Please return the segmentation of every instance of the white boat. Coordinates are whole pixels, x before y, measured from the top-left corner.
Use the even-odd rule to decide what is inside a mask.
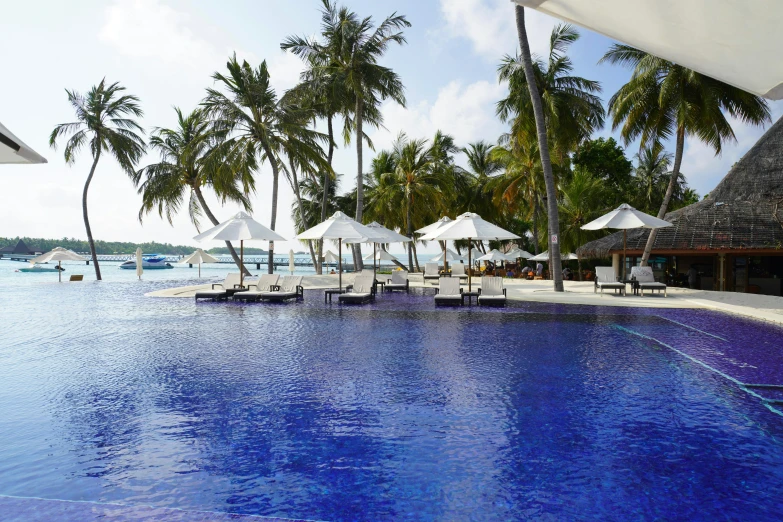
[[[15,270],[18,272],[32,273],[43,272],[58,272],[59,270],[57,266],[49,267],[44,266],[36,263],[31,266],[26,267]],[[66,269],[62,268],[63,272]]]
[[[166,262],[166,256],[158,254],[146,254],[142,256],[142,267],[144,270],[159,269],[172,269],[173,267],[171,264]],[[118,267],[122,269],[129,269],[136,270],[136,258],[124,262]]]

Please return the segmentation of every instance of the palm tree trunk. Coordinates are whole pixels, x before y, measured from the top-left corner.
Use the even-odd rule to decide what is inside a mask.
[[[416,245],[415,247],[415,242],[411,242],[413,252],[414,260],[414,265],[417,272],[421,272],[421,270],[418,259]]]
[[[556,190],[547,139],[546,124],[544,118],[542,103],[534,73],[531,55],[525,27],[524,8],[516,4],[515,8],[517,29],[526,78],[534,111],[539,147],[547,193],[548,219],[549,236],[548,240],[551,254],[553,259],[560,260],[560,249],[559,242],[553,242],[551,238],[559,236],[559,220]],[[554,283],[554,291],[563,293],[562,267],[558,261],[552,268],[552,272]]]
[[[407,200],[406,211],[406,234],[409,238],[413,239],[412,214],[412,203],[410,195],[405,199]],[[413,245],[414,241],[410,241],[408,251],[409,271],[413,273]]]
[[[275,158],[269,146],[266,142],[262,142],[262,146],[269,161],[272,168],[273,178],[272,197],[271,210],[270,229],[274,232],[276,224],[279,184],[279,168]],[[274,270],[274,262],[273,258],[274,254],[274,241],[269,241],[268,268],[268,274],[273,274]]]
[[[97,281],[102,280],[100,269],[94,242],[88,217],[88,211],[87,202],[88,190],[99,160],[101,151],[99,148],[96,154],[90,171],[84,186],[82,203],[83,217],[92,259]]]
[[[533,221],[533,231],[534,251],[534,255],[539,255],[539,237],[538,222],[539,208],[539,204],[537,196],[534,198]]]
[[[214,226],[218,226],[219,222],[207,205],[204,197],[198,185],[194,185],[193,189],[201,207]],[[230,241],[225,241],[226,245],[233,260],[239,269],[244,272],[245,276],[249,276],[251,275],[248,269],[242,265],[239,255],[236,252]]]
[[[304,220],[304,210],[298,181],[298,177],[293,160],[289,156],[289,161],[292,177],[292,183],[300,215]],[[314,268],[318,269],[318,266],[312,240],[307,241]]]
[[[327,160],[330,170],[324,173],[323,184],[323,190],[321,216],[321,222],[326,220],[327,214],[329,187],[331,180],[331,171],[334,149],[333,123],[331,113],[327,117],[327,126],[329,141],[327,156]],[[324,239],[318,239],[317,256],[318,263],[316,269],[316,274],[322,274],[322,266],[321,262],[323,254],[323,249]]]
[[[685,133],[684,128],[680,127],[677,131],[675,154],[674,164],[670,180],[661,206],[657,215],[658,219],[663,219],[666,213],[677,182],[679,177],[684,148],[684,143]],[[647,266],[651,252],[657,233],[657,229],[651,229],[643,254],[641,262],[641,266]],[[626,262],[623,259],[623,264]]]
[[[357,162],[357,204],[355,216],[356,221],[362,223],[364,198],[363,187],[363,116],[362,118],[363,102],[361,96],[357,96],[355,111],[356,140]],[[361,247],[358,243],[354,245],[354,269],[359,270],[363,268],[361,256]]]

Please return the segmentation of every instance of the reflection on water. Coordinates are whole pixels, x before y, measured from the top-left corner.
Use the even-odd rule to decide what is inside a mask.
[[[513,519],[527,517],[622,519],[731,518],[776,519],[783,482],[781,419],[725,378],[632,331],[655,338],[744,381],[783,382],[783,356],[764,348],[780,342],[781,330],[707,312],[610,309],[527,304],[505,310],[435,309],[430,295],[384,295],[368,308],[324,305],[319,292],[307,291],[304,303],[244,305],[142,297],[166,283],[133,283],[7,287],[0,321],[0,494],[224,511],[316,519]],[[698,330],[714,332],[719,317],[723,341]],[[697,330],[683,328],[658,315],[666,315]]]

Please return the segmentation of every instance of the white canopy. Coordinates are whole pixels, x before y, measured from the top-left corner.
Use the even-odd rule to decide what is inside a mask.
[[[484,255],[480,257],[476,258],[476,261],[487,261],[491,262],[504,261],[513,261],[515,258],[510,257],[496,249],[492,249]]]
[[[197,249],[195,252],[179,261],[179,263],[184,264],[218,263],[218,259],[205,252],[203,249]]]
[[[325,221],[297,235],[296,238],[300,240],[332,239],[339,240],[345,240],[352,239],[359,240],[373,238],[375,237],[375,232],[366,226],[361,224],[345,215],[344,213],[338,211]],[[358,241],[361,242],[370,242],[368,241]]]
[[[61,262],[64,261],[87,261],[88,259],[70,250],[60,247],[55,247],[54,249],[28,261],[33,264],[42,263],[47,263],[53,261],[58,261],[58,268],[61,268]],[[62,282],[62,269],[58,270],[58,280]]]
[[[47,160],[37,153],[18,138],[0,122],[0,164],[34,164],[47,163]]]
[[[31,263],[47,263],[53,261],[87,261],[88,259],[70,250],[60,247],[56,247],[52,250],[28,261]]]
[[[519,248],[515,248],[505,254],[512,259],[522,258],[525,259],[530,259],[534,255]]]
[[[503,229],[485,220],[477,214],[468,212],[459,216],[453,221],[433,231],[422,236],[420,240],[459,240],[463,239],[480,240],[495,240],[518,239],[519,236]]]
[[[614,210],[581,227],[583,230],[597,230],[606,228],[619,229],[651,228],[652,229],[673,226],[668,222],[642,212],[635,209],[629,205],[624,203]]]
[[[419,234],[427,234],[436,230],[453,221],[448,216],[444,216],[437,221],[431,224],[417,230],[415,232]]]
[[[365,226],[373,231],[373,237],[370,237],[358,239],[348,239],[343,242],[347,243],[385,243],[408,242],[412,241],[412,239],[405,236],[385,227],[374,221]]]
[[[336,254],[332,252],[327,250],[327,251],[324,255],[324,261],[328,263],[336,263],[340,260],[339,259]]]
[[[532,261],[543,262],[549,262],[549,255],[547,250],[537,255],[531,257],[528,259]],[[561,253],[561,261],[577,260],[579,257],[572,253]]]
[[[384,250],[380,249],[375,254],[375,256],[371,253],[363,257],[363,260],[368,261],[374,260],[385,261],[398,261],[396,257]]]
[[[269,241],[285,241],[286,239],[280,235],[254,220],[250,215],[245,212],[240,211],[230,219],[194,237],[195,240],[200,241],[216,240],[225,241],[262,240]]]
[[[448,262],[462,261],[466,258],[458,254],[452,250],[447,248],[445,252],[445,257]],[[440,253],[429,260],[431,262],[442,262],[444,259],[444,252]]]
[[[748,91],[774,100],[783,98],[783,62],[779,58],[779,43],[778,34],[783,21],[783,3],[778,1],[712,0],[708,1],[655,0],[511,0],[521,5],[578,25]]]

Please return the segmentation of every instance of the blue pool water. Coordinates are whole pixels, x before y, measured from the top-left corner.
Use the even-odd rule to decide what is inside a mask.
[[[435,310],[431,295],[382,295],[371,307],[324,306],[321,292],[307,291],[304,303],[274,304],[195,303],[190,299],[153,299],[142,294],[171,285],[159,282],[12,285],[3,289],[0,313],[0,495],[326,520],[689,519],[780,520],[783,488],[783,418],[762,397],[776,392],[742,388],[743,383],[783,384],[783,329],[714,312],[687,310],[638,310],[525,303],[502,310],[470,308]]]

